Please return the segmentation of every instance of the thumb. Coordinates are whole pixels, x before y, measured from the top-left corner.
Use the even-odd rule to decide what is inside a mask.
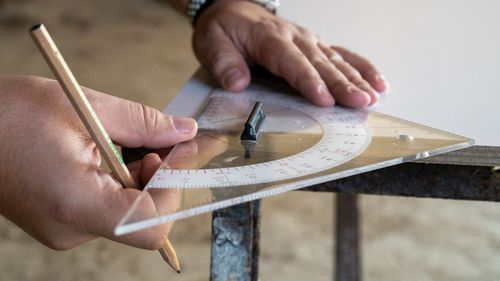
[[[101,93],[89,89],[85,89],[86,94],[103,125],[113,141],[122,146],[131,147],[163,148],[171,146],[179,142],[185,141],[193,138],[197,131],[197,125],[195,120],[191,118],[177,117],[166,115],[154,108],[130,101]]]
[[[212,28],[201,31],[196,29],[193,39],[193,46],[198,60],[206,67],[207,67],[219,84],[229,91],[238,92],[243,91],[248,85],[250,81],[250,72],[244,58],[235,46],[231,39],[227,36],[219,25]]]

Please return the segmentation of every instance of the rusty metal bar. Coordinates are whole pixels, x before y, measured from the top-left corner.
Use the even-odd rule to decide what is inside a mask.
[[[212,217],[212,240],[210,281],[258,281],[259,231],[259,221],[260,201],[254,201],[219,210],[213,212]]]
[[[256,201],[252,202],[253,207],[253,211],[252,240],[253,238],[252,245],[252,252],[251,275],[250,281],[259,281],[259,268],[260,246],[260,214],[261,200]]]
[[[490,167],[431,164],[410,163],[409,163],[386,168],[309,187],[302,190],[307,191],[342,192],[345,193],[383,195],[403,196],[448,199],[467,200],[486,201],[500,201],[500,175]]]
[[[336,219],[335,223],[336,227],[335,272],[335,281],[357,281],[361,280],[361,264],[360,247],[361,243],[359,238],[360,232],[360,219],[358,209],[358,196],[356,195],[344,193],[339,193],[336,197]]]

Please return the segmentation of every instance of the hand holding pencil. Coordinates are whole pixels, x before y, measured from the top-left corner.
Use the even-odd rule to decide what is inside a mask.
[[[126,236],[114,237],[113,227],[141,191],[128,188],[123,189],[117,174],[114,178],[100,167],[101,155],[90,135],[58,83],[52,80],[37,77],[15,76],[1,76],[0,81],[0,94],[2,101],[0,128],[2,133],[3,143],[0,152],[8,165],[0,165],[0,213],[47,246],[59,250],[68,249],[100,236],[141,248],[156,249],[163,245],[172,225]],[[88,89],[82,90],[90,100],[102,122],[102,128],[107,128],[111,139],[116,143],[129,147],[164,148],[193,137],[196,132],[196,122],[189,118],[175,118],[163,115],[157,110],[135,103],[110,96]],[[157,154],[149,154],[141,160],[129,165],[131,178],[130,183],[145,183],[161,163]],[[150,208],[151,213],[155,211],[154,205]],[[177,202],[165,202],[165,204],[177,204]],[[6,177],[2,175],[18,175]]]
[[[0,214],[14,223],[43,244],[55,250],[67,250],[99,237],[105,238],[136,247],[147,249],[159,249],[171,228],[171,224],[137,233],[118,237],[114,235],[114,227],[142,191],[124,187],[108,172],[100,167],[102,158],[95,144],[57,81],[34,76],[0,76],[0,133],[2,140],[0,151],[3,160],[0,166]],[[147,147],[152,149],[172,146],[178,142],[191,139],[196,132],[196,126],[192,119],[165,116],[155,109],[89,89],[82,89],[90,101],[113,142],[125,147]],[[157,154],[148,154],[142,159],[127,165],[134,181],[142,185],[146,183],[162,162]],[[178,198],[166,195],[161,203],[166,206],[176,206]],[[145,211],[154,212],[156,206],[145,206]]]

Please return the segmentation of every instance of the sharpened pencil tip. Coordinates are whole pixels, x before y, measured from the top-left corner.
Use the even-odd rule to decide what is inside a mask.
[[[169,264],[171,268],[175,270],[177,273],[181,273],[181,268],[179,262],[175,253],[175,251],[168,240],[165,240],[166,243],[165,243],[164,247],[159,249],[159,251],[164,260]]]

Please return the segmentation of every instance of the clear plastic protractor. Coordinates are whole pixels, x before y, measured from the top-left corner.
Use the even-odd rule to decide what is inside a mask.
[[[354,158],[366,149],[371,139],[370,129],[365,125],[366,112],[337,107],[320,108],[303,102],[299,97],[275,93],[271,95],[255,91],[247,91],[244,95],[215,90],[198,118],[199,133],[195,139],[189,142],[177,145],[148,184],[148,188],[215,188],[269,183],[306,176],[338,166]],[[245,123],[256,101],[263,102],[262,110],[266,116],[259,137],[252,150],[251,157],[244,157],[246,148],[239,139]]]

